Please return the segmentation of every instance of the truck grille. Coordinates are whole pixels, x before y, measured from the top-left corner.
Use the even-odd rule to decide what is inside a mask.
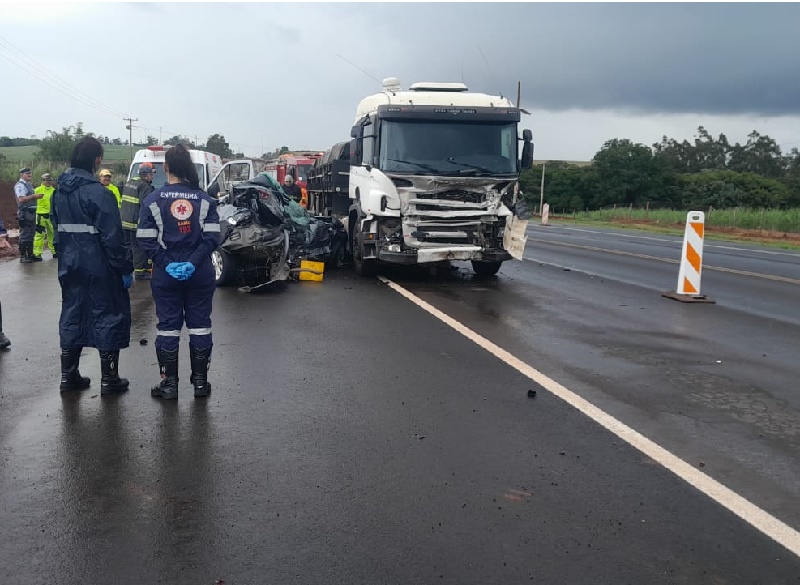
[[[413,194],[413,198],[408,201],[408,209],[404,223],[404,231],[410,238],[406,237],[406,244],[417,247],[440,245],[479,245],[483,239],[483,232],[496,221],[489,209],[490,203],[486,201],[486,194],[462,190],[449,190],[437,192],[418,192]]]
[[[415,197],[418,199],[437,199],[449,201],[458,201],[468,203],[479,203],[483,202],[485,198],[485,194],[462,190],[447,190],[449,191],[420,193],[415,193]]]

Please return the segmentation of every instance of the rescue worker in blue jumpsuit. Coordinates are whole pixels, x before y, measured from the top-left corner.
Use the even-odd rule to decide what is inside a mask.
[[[178,353],[181,330],[185,320],[190,338],[191,379],[195,397],[207,397],[212,389],[208,381],[208,369],[212,350],[211,315],[213,295],[215,291],[215,273],[210,256],[219,244],[220,227],[216,201],[200,188],[196,169],[185,146],[177,145],[166,151],[164,168],[168,179],[166,184],[146,197],[141,207],[137,235],[138,243],[153,263],[151,286],[158,319],[155,347],[162,381],[150,391],[152,396],[167,399],[176,399],[178,395]]]
[[[58,276],[62,292],[62,305],[59,327],[61,354],[61,392],[89,388],[90,379],[80,375],[78,368],[82,347],[98,348],[101,364],[101,395],[117,394],[128,390],[128,380],[118,376],[119,351],[129,346],[131,317],[128,289],[133,281],[133,267],[124,245],[118,206],[115,200],[96,178],[95,173],[102,163],[103,147],[94,137],[86,137],[77,143],[71,155],[70,166],[58,179],[58,186],[51,199],[51,217],[58,247]]]

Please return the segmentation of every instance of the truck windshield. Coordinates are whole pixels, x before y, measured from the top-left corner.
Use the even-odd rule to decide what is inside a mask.
[[[152,162],[155,172],[152,185],[155,189],[157,189],[165,185],[167,180],[166,174],[165,174],[163,162]],[[196,168],[199,180],[200,189],[205,189],[205,174],[204,165],[199,163],[195,163],[195,168]],[[131,178],[138,177],[138,170],[140,163],[136,162],[132,166],[130,170],[129,179]]]
[[[297,173],[296,180],[303,183],[307,183],[308,173],[312,165],[310,164],[298,164],[296,169]]]
[[[426,120],[384,120],[381,125],[380,138],[380,167],[383,171],[412,174],[459,175],[516,175],[517,130],[516,123],[456,122],[441,122]]]

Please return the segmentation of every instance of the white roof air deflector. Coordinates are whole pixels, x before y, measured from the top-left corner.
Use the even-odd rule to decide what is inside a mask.
[[[400,91],[401,85],[399,79],[395,77],[390,77],[383,79],[382,84],[384,91],[393,92]]]
[[[409,89],[412,91],[417,91],[421,92],[425,91],[432,92],[467,92],[468,90],[467,86],[462,83],[425,82],[419,82],[411,85]]]

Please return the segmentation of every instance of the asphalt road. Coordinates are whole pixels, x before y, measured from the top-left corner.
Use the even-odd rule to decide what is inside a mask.
[[[643,256],[678,258],[681,242],[665,237],[645,238],[532,226],[525,261],[505,264],[498,278],[476,280],[461,264],[434,274],[393,270],[386,281],[358,278],[346,271],[327,274],[323,283],[292,283],[280,291],[253,296],[222,288],[215,297],[211,400],[194,401],[188,383],[188,351],[182,346],[181,397],[175,405],[150,398],[149,386],[157,381],[154,350],[155,318],[148,286],[137,282],[131,292],[135,323],[130,348],[122,352],[120,371],[132,380],[132,391],[120,397],[99,397],[99,364],[95,350],[86,350],[81,369],[95,381],[86,393],[61,397],[58,392],[58,290],[54,262],[0,264],[0,292],[11,349],[0,356],[0,576],[8,583],[521,583],[787,583],[800,581],[800,558],[761,529],[744,510],[749,502],[771,515],[792,545],[800,524],[800,412],[797,255],[720,249],[707,242],[706,264],[784,278],[780,280],[705,269],[702,290],[719,301],[714,305],[687,305],[660,297],[677,281],[677,265]],[[527,368],[535,370],[743,498],[726,500],[732,511],[584,413],[529,377]],[[399,293],[396,285],[516,357],[500,359]]]

